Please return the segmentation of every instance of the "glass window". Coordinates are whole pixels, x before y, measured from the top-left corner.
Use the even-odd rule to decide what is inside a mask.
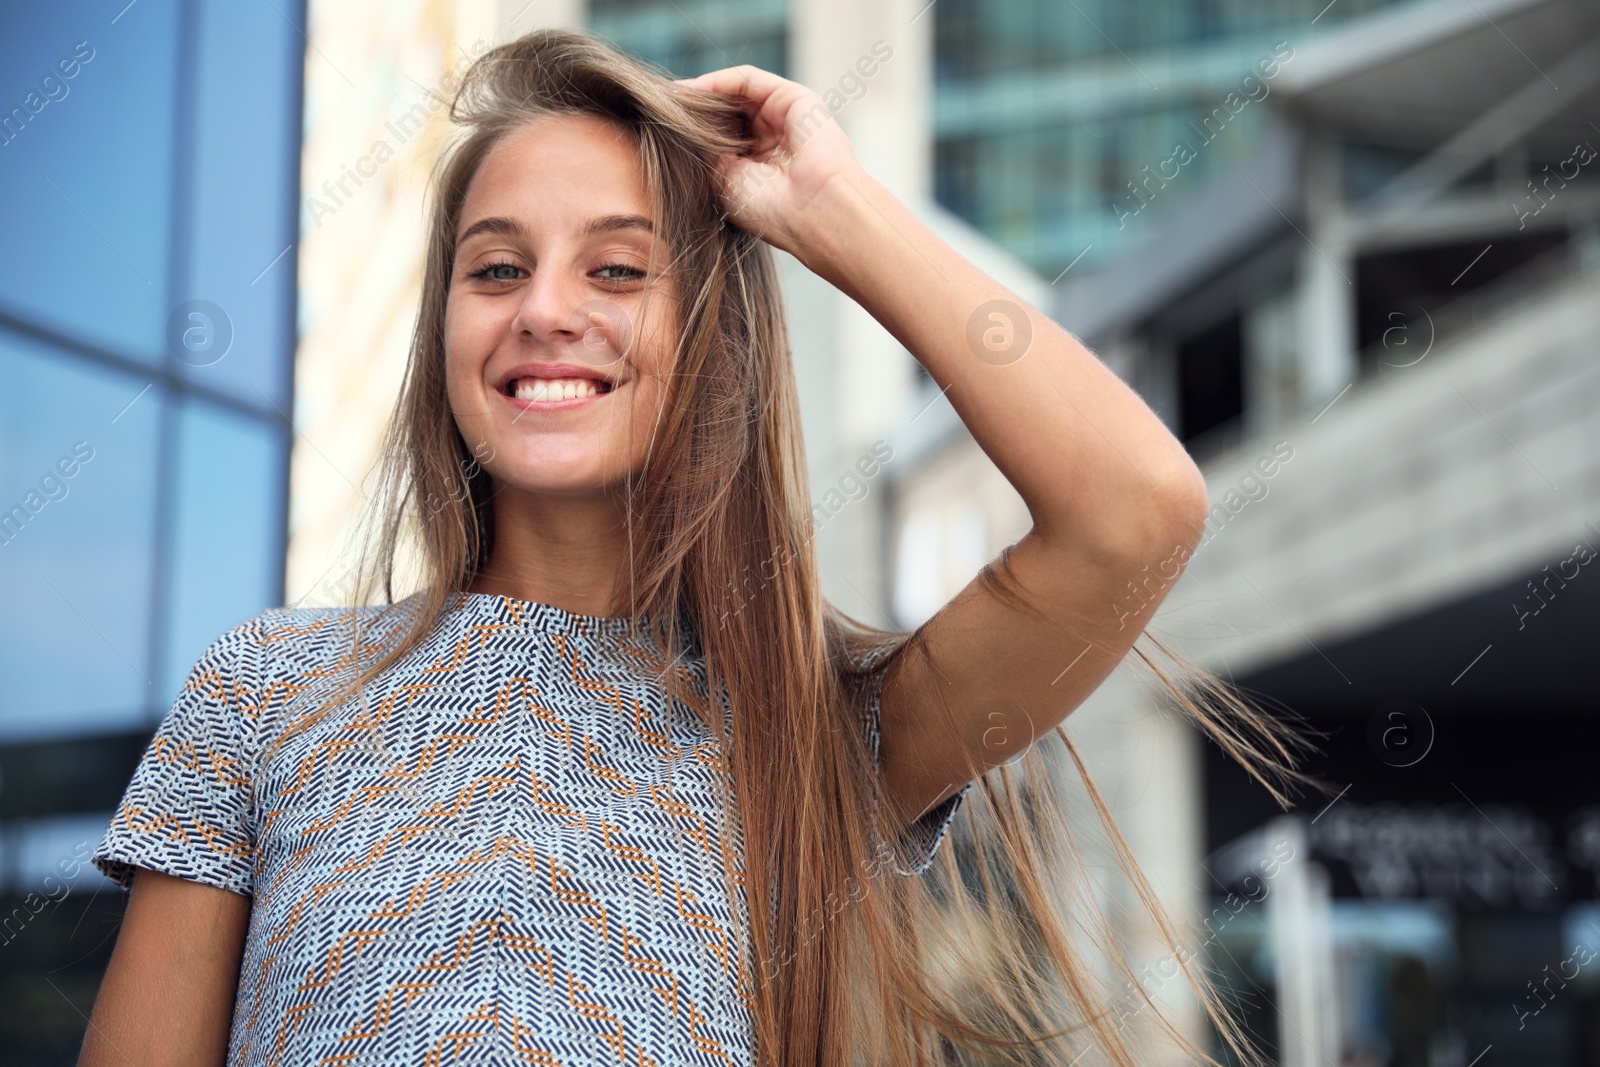
[[[1273,42],[1292,36],[1295,42],[1398,0],[1343,0],[1308,30],[1304,13],[1268,0],[1152,0],[1139,4],[1089,0],[1063,6],[1052,0],[941,0],[935,7],[934,187],[939,202],[1051,279],[1091,247],[1083,266],[1090,269],[1157,225],[1215,175],[1249,161],[1262,146],[1266,108],[1254,102],[1234,116],[1224,109],[1221,133],[1209,140],[1190,129],[1220,106],[1257,58],[1270,52]],[[1187,163],[1165,165],[1171,182],[1152,177],[1182,139],[1195,151]],[[1074,147],[1062,163],[1062,145]]]
[[[109,821],[104,814],[70,814],[37,819],[15,820],[8,828],[7,849],[0,856],[0,891],[16,897],[36,893],[58,903],[66,897],[64,891],[111,889],[110,883],[87,858],[104,835]]]
[[[0,763],[0,913],[8,914],[84,842],[98,841],[157,722],[206,644],[228,627],[281,601],[289,430],[276,411],[289,410],[295,335],[297,208],[305,15],[303,0],[243,4],[153,0],[81,0],[75,3],[0,5],[0,194],[8,208],[0,268]],[[0,987],[17,991],[39,1011],[0,1013],[0,1060],[69,1063],[82,1043],[85,1018],[46,984],[87,1005],[107,963],[120,901],[101,893],[92,915],[48,909],[29,925],[26,946],[0,955]],[[81,892],[100,881],[91,865],[59,882]]]
[[[137,376],[93,367],[0,334],[0,535],[0,581],[7,610],[0,614],[0,677],[6,680],[5,700],[0,701],[0,742],[124,729],[140,723],[153,693],[148,609],[152,579],[162,392]]]
[[[591,0],[589,11],[590,28],[629,51],[662,66],[680,76],[689,77],[725,67],[748,63],[787,77],[787,0],[682,0],[666,5],[650,0]]]
[[[196,68],[193,190],[187,232],[191,239],[186,271],[173,304],[200,299],[216,305],[213,345],[189,358],[179,357],[176,368],[189,379],[237,395],[249,404],[289,411],[288,377],[282,353],[293,346],[291,313],[296,279],[298,208],[290,193],[298,181],[300,116],[284,104],[284,73],[306,45],[294,25],[271,4],[205,5],[196,24],[201,58]]]
[[[172,558],[168,626],[158,704],[162,714],[177,695],[190,668],[215,638],[281,598],[282,522],[286,476],[282,432],[264,422],[196,399],[181,405],[177,422]]]
[[[6,13],[0,45],[0,202],[7,204],[6,255],[0,266],[0,313],[29,318],[44,328],[148,362],[160,358],[167,312],[177,77],[178,4],[169,0],[141,0],[112,21],[123,3],[21,4]]]

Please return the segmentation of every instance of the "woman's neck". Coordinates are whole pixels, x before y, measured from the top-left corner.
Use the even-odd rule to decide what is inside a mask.
[[[509,489],[497,494],[494,501],[493,546],[488,562],[468,587],[469,592],[503,595],[553,606],[581,615],[604,616],[611,614],[611,600],[619,575],[626,570],[626,534],[617,502],[603,498],[561,498],[539,497]]]

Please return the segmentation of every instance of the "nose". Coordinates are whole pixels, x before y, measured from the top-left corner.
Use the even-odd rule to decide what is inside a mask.
[[[511,326],[513,332],[525,340],[541,340],[569,344],[581,335],[588,323],[576,312],[583,298],[579,283],[556,272],[534,270]]]

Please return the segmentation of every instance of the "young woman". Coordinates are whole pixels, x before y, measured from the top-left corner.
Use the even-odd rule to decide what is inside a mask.
[[[1144,986],[1099,980],[1054,886],[1072,863],[1041,767],[1010,768],[1086,698],[1127,653],[1202,532],[1207,494],[1195,466],[1153,413],[1071,335],[960,258],[866,172],[815,92],[745,66],[676,82],[588,34],[542,30],[487,53],[464,79],[451,115],[467,132],[441,165],[409,372],[387,439],[379,541],[360,573],[380,603],[347,609],[272,609],[227,632],[204,654],[146,753],[94,861],[132,894],[80,1061],[85,1064],[896,1064],[1068,1060],[1095,1045],[1108,1060],[1132,1064],[1126,1020]],[[821,598],[794,380],[772,247],[783,249],[864,306],[919,359],[1032,512],[1033,529],[915,634],[882,632],[849,620]],[[1289,772],[1281,725],[1170,683],[1191,715],[1251,767]],[[975,780],[981,802],[962,861],[929,868]],[[993,324],[1032,340],[998,356],[980,337]]]

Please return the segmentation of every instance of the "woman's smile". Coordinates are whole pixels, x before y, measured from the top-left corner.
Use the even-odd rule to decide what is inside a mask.
[[[544,377],[519,377],[511,381],[502,393],[510,404],[521,412],[561,412],[585,406],[591,406],[609,397],[626,383],[613,386],[610,382],[581,377],[543,378]]]

